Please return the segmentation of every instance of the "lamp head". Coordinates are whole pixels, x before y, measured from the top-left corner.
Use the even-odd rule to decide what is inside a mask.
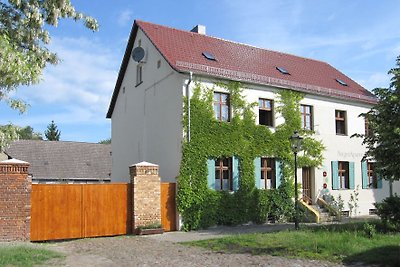
[[[291,143],[291,148],[294,153],[295,153],[299,152],[302,148],[301,149],[303,138],[298,133],[298,131],[295,131],[291,137],[289,139]]]

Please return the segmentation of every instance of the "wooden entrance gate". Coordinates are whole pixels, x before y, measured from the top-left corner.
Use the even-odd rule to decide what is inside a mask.
[[[124,235],[132,232],[132,207],[131,184],[127,183],[114,183],[112,184],[33,184],[31,196],[31,212],[30,241],[36,241],[53,240],[105,236]],[[161,183],[161,222],[165,231],[175,231],[177,227],[176,222],[176,183]]]
[[[131,201],[130,184],[65,184],[61,185],[49,184],[32,184],[31,205],[31,224],[30,237],[31,241],[35,241],[65,239],[104,236],[123,235],[131,232]]]
[[[176,184],[174,183],[161,183],[161,221],[164,231],[175,231],[177,227],[176,226]]]

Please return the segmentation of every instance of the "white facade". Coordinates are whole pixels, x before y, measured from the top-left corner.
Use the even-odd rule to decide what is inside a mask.
[[[129,166],[143,161],[159,164],[162,181],[175,181],[180,160],[182,135],[181,121],[182,115],[182,89],[184,81],[184,76],[176,73],[168,64],[143,33],[139,30],[133,47],[137,47],[139,41],[146,52],[145,63],[138,63],[130,58],[112,116],[112,149],[113,153],[112,172],[112,181],[129,181]],[[142,64],[142,83],[137,85],[136,69],[138,64]]]
[[[174,182],[179,173],[181,154],[181,144],[183,139],[182,116],[183,97],[186,93],[186,86],[190,74],[181,74],[172,69],[168,63],[139,28],[133,47],[142,46],[146,52],[145,63],[137,63],[130,58],[112,114],[112,150],[113,156],[112,181],[129,181],[129,166],[138,162],[145,161],[160,165],[160,174],[162,181]],[[365,149],[361,144],[362,139],[349,137],[355,133],[364,133],[365,129],[364,119],[359,117],[359,114],[368,111],[371,106],[360,102],[347,101],[329,97],[311,95],[307,95],[300,103],[313,106],[313,125],[316,133],[315,138],[322,141],[325,147],[323,166],[312,171],[312,197],[314,201],[320,196],[324,182],[328,185],[329,192],[337,199],[340,195],[344,202],[344,210],[348,210],[348,205],[353,189],[332,190],[332,161],[343,161],[354,162],[355,186],[359,190],[357,215],[366,215],[374,208],[373,203],[380,201],[389,195],[389,186],[387,182],[383,181],[383,187],[379,189],[362,189],[361,162]],[[276,100],[278,88],[251,84],[244,84],[244,97],[249,102],[258,102],[259,97]],[[346,111],[347,135],[337,135],[335,127],[335,110]],[[193,79],[200,81],[206,86],[212,86],[214,79],[195,75]],[[137,86],[137,64],[142,64],[142,74],[143,82]],[[275,114],[275,126],[285,122],[279,114]],[[300,168],[298,174],[300,183],[302,173]],[[254,111],[258,116],[258,108],[254,107]],[[192,82],[189,88],[195,87]],[[325,171],[327,176],[322,176]]]

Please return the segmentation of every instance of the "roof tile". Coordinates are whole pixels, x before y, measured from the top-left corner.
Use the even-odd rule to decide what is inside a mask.
[[[87,178],[110,179],[111,169],[111,144],[103,144],[76,142],[56,141],[27,140],[13,141],[5,152],[10,156],[17,159],[25,161],[30,163],[29,172],[34,178],[52,178],[59,179],[82,178]]]
[[[202,71],[212,75],[214,71],[207,71],[207,67],[215,67],[214,74],[218,76],[225,76],[220,73],[226,73],[227,78],[236,78],[243,81],[244,74],[254,74],[261,77],[271,78],[276,81],[283,80],[283,84],[293,84],[306,87],[313,87],[341,92],[343,95],[365,97],[366,100],[371,97],[373,98],[373,94],[344,74],[325,62],[284,53],[268,50],[205,35],[176,29],[141,21],[136,21],[136,23],[144,32],[163,55],[172,67],[178,71],[186,71],[190,69],[196,71]],[[216,61],[208,60],[201,54],[205,51],[213,54],[217,60]],[[284,67],[291,75],[284,75],[277,70],[276,67]],[[348,86],[344,87],[337,82],[336,78],[346,82]],[[253,79],[255,83],[258,79]]]

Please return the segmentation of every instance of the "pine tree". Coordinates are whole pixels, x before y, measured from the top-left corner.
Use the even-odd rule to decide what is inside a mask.
[[[59,141],[60,137],[61,131],[58,130],[56,124],[55,125],[54,120],[52,120],[52,122],[47,126],[47,130],[45,132],[45,137],[50,141]]]

